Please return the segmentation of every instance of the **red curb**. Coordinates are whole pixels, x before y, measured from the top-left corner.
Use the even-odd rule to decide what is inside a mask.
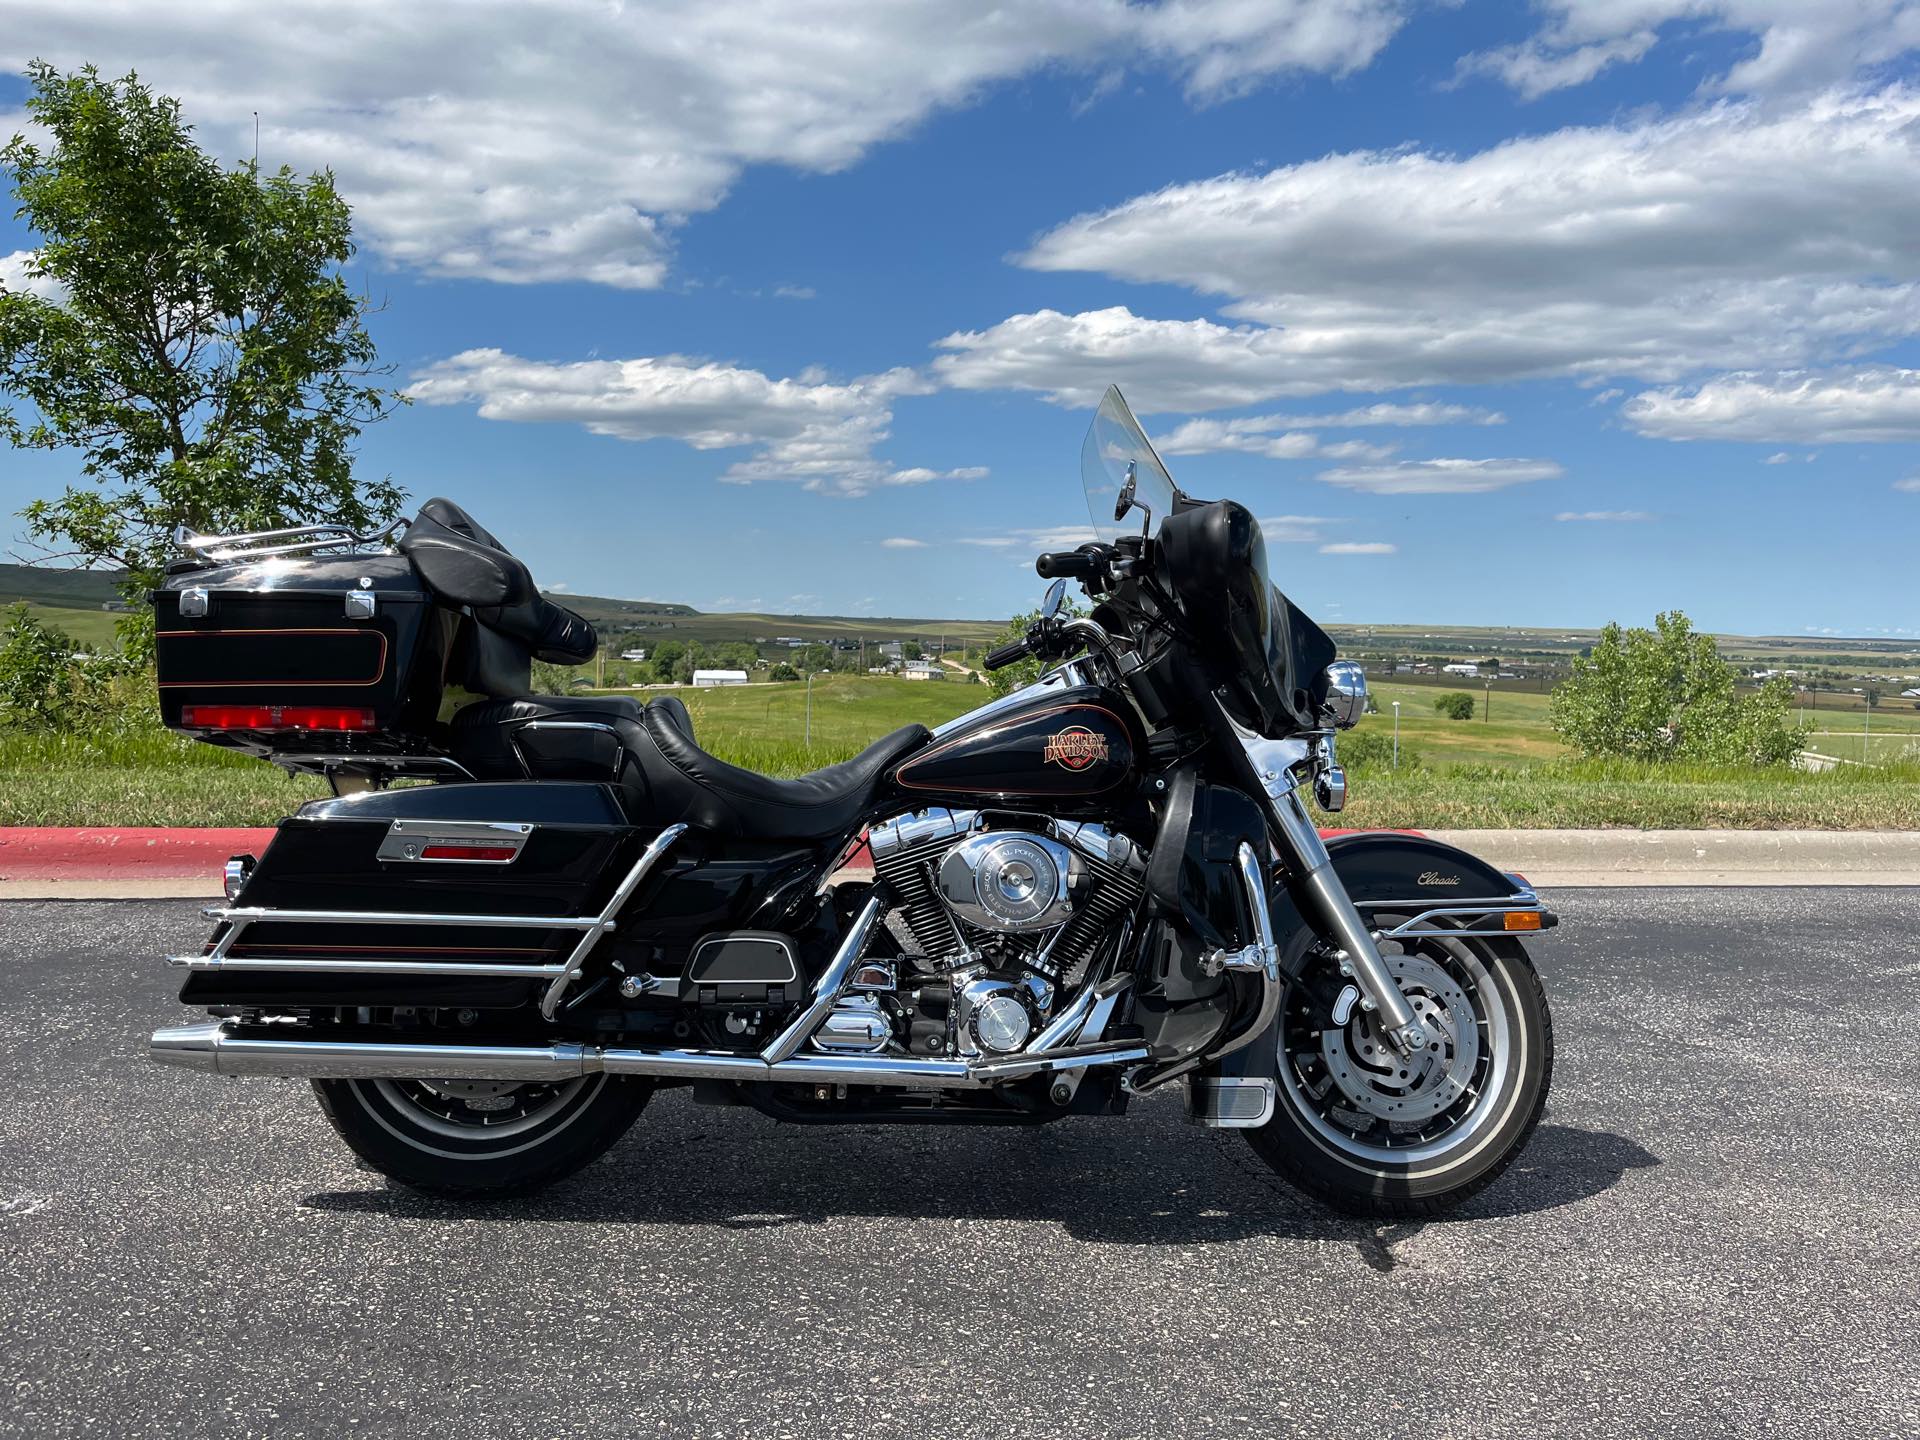
[[[65,878],[99,880],[217,875],[226,859],[235,854],[262,851],[275,833],[271,828],[98,828],[0,827],[0,880]]]

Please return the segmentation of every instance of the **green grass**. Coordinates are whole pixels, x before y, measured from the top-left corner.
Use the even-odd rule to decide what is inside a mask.
[[[292,777],[268,764],[168,733],[146,730],[87,736],[42,735],[0,730],[0,826],[137,826],[160,825],[213,826],[270,825],[308,800],[327,794],[325,783],[311,776]]]
[[[1564,761],[1534,768],[1362,771],[1352,777],[1349,804],[1338,823],[1359,828],[1547,828],[1920,829],[1920,762],[1876,768],[1851,767],[1820,773]]]

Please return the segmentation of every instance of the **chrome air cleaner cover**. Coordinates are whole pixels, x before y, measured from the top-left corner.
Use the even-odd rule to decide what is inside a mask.
[[[1072,895],[1083,864],[1067,846],[1031,832],[989,832],[966,838],[946,851],[938,867],[938,888],[943,899],[960,919],[984,929],[1005,934],[1050,928],[1065,921],[1073,911]]]

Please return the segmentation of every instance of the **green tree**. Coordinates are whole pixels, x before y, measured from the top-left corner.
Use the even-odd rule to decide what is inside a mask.
[[[1039,660],[1028,658],[987,674],[986,682],[996,696],[1006,695],[1036,680],[1053,662],[1044,665]],[[1012,618],[1006,627],[985,645],[985,652],[989,652],[1003,644],[1024,638],[1031,626],[1038,621],[1040,613],[1038,609]],[[1061,611],[1062,615],[1086,615],[1087,609],[1069,600]]]
[[[1549,722],[1566,743],[1585,754],[1648,761],[1682,760],[1701,763],[1771,765],[1788,763],[1804,746],[1806,730],[1790,721],[1793,691],[1785,680],[1776,676],[1752,693],[1740,695],[1734,667],[1719,656],[1714,638],[1695,631],[1683,612],[1658,614],[1653,630],[1608,624],[1589,656],[1574,660],[1568,678],[1555,688],[1549,702]]]
[[[795,667],[784,661],[774,663],[769,672],[769,679],[776,682],[787,682],[798,681],[801,677]]]
[[[1475,699],[1469,693],[1453,691],[1443,693],[1435,698],[1434,709],[1445,718],[1458,721],[1471,721],[1475,713]]]
[[[57,499],[35,501],[23,513],[29,533],[49,554],[126,566],[132,599],[160,573],[175,529],[218,531],[328,521],[364,530],[392,521],[404,496],[391,482],[355,479],[351,452],[358,434],[403,398],[387,388],[365,320],[370,302],[350,289],[338,269],[352,254],[349,210],[328,175],[261,174],[252,163],[228,171],[197,146],[175,100],[154,94],[134,76],[104,81],[91,66],[69,74],[35,62],[27,112],[52,138],[47,149],[18,134],[0,152],[23,218],[39,239],[27,274],[50,284],[52,294],[0,291],[0,391],[20,405],[0,408],[0,437],[19,447],[77,452],[82,478]]]

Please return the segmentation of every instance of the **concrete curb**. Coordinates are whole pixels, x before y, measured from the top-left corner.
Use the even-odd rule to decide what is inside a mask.
[[[1820,885],[1920,886],[1920,832],[1533,830],[1429,831],[1435,839],[1458,845],[1504,870],[1519,872],[1540,889],[1598,886],[1787,886]],[[0,899],[217,898],[221,892],[221,865],[233,853],[259,853],[273,836],[272,829],[153,828],[112,829],[0,828]]]
[[[1920,885],[1920,831],[1580,830],[1465,830],[1430,832],[1434,838],[1462,847],[1505,870],[1521,872],[1537,887],[1615,886],[1836,885]]]

